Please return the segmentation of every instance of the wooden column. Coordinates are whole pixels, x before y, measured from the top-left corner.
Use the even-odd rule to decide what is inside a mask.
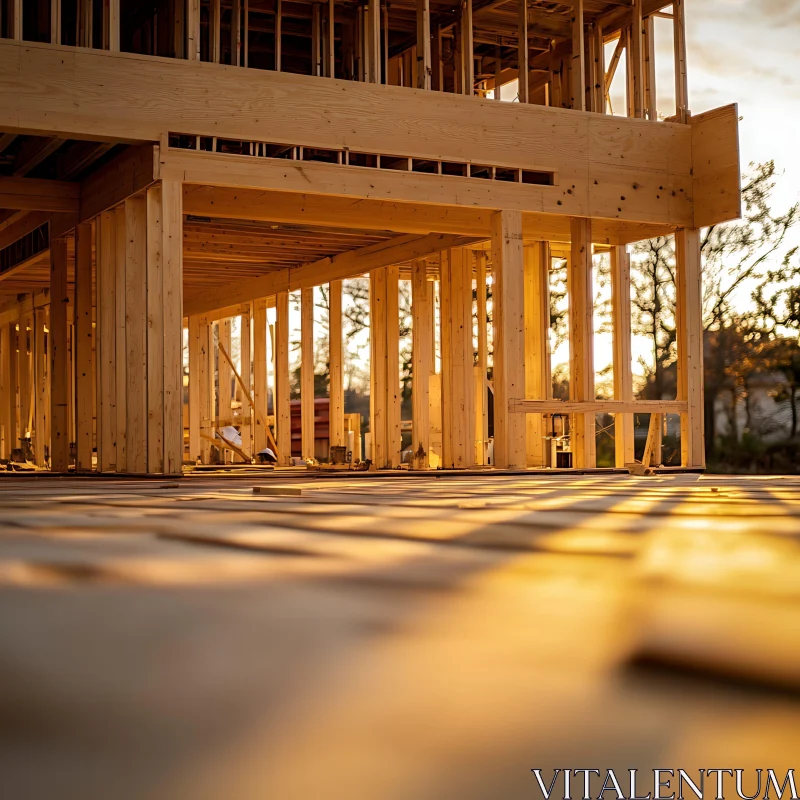
[[[232,0],[230,35],[231,64],[237,66],[241,66],[241,54],[242,50],[241,31],[241,8],[242,0]]]
[[[322,76],[323,63],[322,52],[321,6],[318,2],[311,5],[311,53],[312,75],[319,77]]]
[[[61,10],[62,0],[51,0],[50,5],[50,44],[61,45],[62,9]],[[104,47],[108,47],[104,42]],[[104,12],[106,7],[104,3]],[[109,1],[105,0],[105,4]],[[0,18],[3,16],[0,13]]]
[[[280,451],[284,464],[291,464],[292,454],[290,389],[289,358],[289,292],[279,292],[276,297],[275,354],[275,412],[277,431],[277,445]]]
[[[631,338],[631,302],[630,257],[624,246],[612,247],[610,254],[611,266],[613,362],[614,400],[633,401]],[[634,424],[633,413],[615,414],[615,465],[620,468],[634,462]]]
[[[479,250],[476,254],[476,289],[477,311],[478,351],[476,370],[475,414],[476,464],[485,465],[486,461],[486,444],[488,440],[488,331],[487,308],[487,256],[485,252]]]
[[[463,65],[462,73],[463,77],[462,93],[468,96],[474,95],[474,53],[473,30],[473,13],[472,0],[462,0],[461,17],[461,50]]]
[[[268,405],[267,366],[267,298],[258,298],[253,303],[253,395],[254,399],[253,432],[253,445],[254,455],[267,447],[267,432],[264,426],[264,422],[267,418]]]
[[[688,411],[681,415],[681,443],[682,465],[686,467],[705,468],[705,453],[703,419],[703,339],[700,233],[695,229],[679,229],[675,236],[676,258],[676,298],[677,320],[678,386],[677,399],[688,401]]]
[[[373,83],[382,83],[384,79],[382,75],[381,32],[381,17],[380,0],[368,0],[368,4],[365,10],[365,36],[368,55],[368,68],[367,81]]]
[[[241,411],[242,415],[241,432],[244,451],[252,455],[253,451],[252,432],[252,420],[253,412],[251,400],[252,392],[251,373],[252,369],[251,346],[251,319],[250,308],[241,315],[240,328],[240,377],[243,386],[236,382],[236,394],[241,403]]]
[[[200,0],[186,0],[186,36],[187,40],[186,51],[186,59],[200,61],[200,44],[201,40],[200,27]]]
[[[209,23],[210,49],[211,61],[214,63],[220,63],[221,59],[221,0],[210,0]]]
[[[315,459],[315,447],[314,402],[315,398],[314,379],[314,292],[313,288],[301,289],[301,431],[302,443],[301,447],[303,459]]]
[[[492,214],[492,241],[494,352],[494,443],[495,465],[501,468],[525,468],[525,415],[509,412],[509,401],[524,397],[525,376],[524,363],[524,285],[522,216],[520,211],[502,211]]]
[[[673,0],[674,51],[675,65],[675,79],[676,113],[679,121],[683,123],[688,122],[688,85],[686,59],[686,34],[685,11],[685,0]]]
[[[196,463],[202,456],[201,418],[203,413],[201,409],[201,373],[203,380],[207,380],[207,362],[204,369],[203,361],[207,359],[207,342],[203,341],[201,316],[192,315],[188,317],[189,331],[188,341],[189,349],[189,459]]]
[[[125,202],[126,236],[125,291],[126,314],[125,319],[126,347],[126,417],[127,473],[147,473],[148,384],[147,353],[147,259],[148,253],[147,230],[147,207],[145,195],[130,197]]]
[[[631,34],[631,44],[628,54],[631,73],[631,90],[632,94],[631,103],[634,118],[644,118],[645,101],[644,90],[644,61],[643,52],[644,48],[643,35],[642,0],[633,0]]]
[[[343,349],[342,326],[342,281],[336,280],[329,284],[329,395],[330,399],[329,416],[330,446],[345,446],[344,414]]]
[[[594,69],[593,94],[593,106],[592,110],[597,113],[606,114],[606,102],[605,79],[606,74],[605,61],[605,52],[604,33],[602,25],[598,22],[593,27],[592,33],[593,39],[593,52],[594,58],[593,63]]]
[[[218,427],[222,427],[231,424],[232,412],[233,384],[233,374],[226,358],[218,351],[216,360],[217,368],[217,391],[218,405],[217,409]],[[231,354],[231,343],[232,339],[231,326],[231,320],[227,318],[218,321],[217,332],[219,345],[225,348],[226,353]]]
[[[50,261],[50,328],[51,424],[51,470],[58,472],[66,472],[69,466],[69,422],[68,415],[70,386],[67,355],[68,341],[67,307],[69,300],[67,292],[67,240],[62,237],[51,242]]]
[[[103,43],[104,48],[114,52],[120,52],[120,0],[103,0],[104,4],[104,11],[103,20],[104,24]]]
[[[117,413],[116,408],[116,368],[117,362],[116,341],[116,215],[114,211],[102,213],[96,222],[97,244],[97,277],[96,281],[97,309],[97,457],[97,467],[99,472],[112,472],[116,470]]]
[[[78,20],[77,21],[77,46],[89,48],[92,47],[93,35],[93,17],[92,0],[78,0],[77,5]]]
[[[328,4],[327,23],[327,69],[326,73],[327,77],[335,78],[336,75],[335,70],[335,4],[334,0],[329,0]]]
[[[12,347],[16,351],[16,332],[14,323],[3,323],[0,327],[0,445],[0,458],[8,459],[16,442],[16,377],[11,368],[17,359],[12,358]]]
[[[282,0],[276,0],[275,25],[275,70],[279,72],[281,71],[281,64],[282,60],[281,56],[282,44]],[[218,3],[220,0],[212,0],[212,2]]]
[[[430,12],[430,0],[417,0],[416,11],[416,29],[417,33],[416,58],[416,88],[423,89],[431,89],[432,74]]]
[[[647,118],[654,121],[658,120],[657,101],[655,41],[654,17],[650,16],[643,22],[644,66],[645,109]]]
[[[387,413],[388,359],[386,331],[387,327],[387,275],[386,268],[370,271],[370,416],[371,460],[379,468],[388,466],[389,462],[387,422]]]
[[[8,0],[7,9],[8,17],[8,21],[7,25],[10,38],[17,40],[23,40],[23,13],[22,6],[23,0]]]
[[[475,463],[475,418],[474,405],[472,323],[472,252],[464,248],[455,248],[442,255],[442,357],[443,465],[447,468],[467,468]]]
[[[571,74],[571,108],[578,110],[586,110],[585,83],[585,64],[584,25],[583,0],[573,0],[572,7],[572,43]]]
[[[92,328],[93,308],[92,285],[92,227],[89,222],[76,226],[75,294],[74,318],[75,332],[75,388],[76,471],[87,472],[92,470],[93,432],[93,397]]]
[[[412,464],[414,469],[428,469],[430,465],[430,376],[433,371],[432,330],[433,320],[426,263],[423,259],[412,262],[412,443],[413,459]]]
[[[401,401],[399,339],[399,266],[386,267],[386,351],[387,355],[386,404],[387,457],[389,466],[396,467],[401,464]]]
[[[571,218],[571,254],[568,265],[568,276],[570,347],[570,399],[574,401],[594,401],[595,395],[593,349],[593,306],[591,225],[590,220],[582,218]],[[577,468],[594,468],[596,464],[595,427],[595,413],[574,413],[571,443],[573,454],[573,466]]]
[[[116,251],[115,266],[116,270],[115,323],[116,358],[116,472],[121,473],[127,472],[127,376],[126,365],[127,359],[126,336],[126,259],[127,245],[125,205],[122,204],[115,209],[115,235],[114,239]]]
[[[518,91],[520,103],[529,103],[529,52],[528,17],[527,0],[519,0],[518,42],[518,61],[519,65],[518,80]],[[496,85],[495,90],[496,97],[499,97],[500,88]]]
[[[552,384],[549,345],[550,314],[549,285],[550,250],[547,241],[524,247],[525,312],[525,395],[527,399],[544,400],[550,398]],[[549,444],[544,438],[547,434],[546,418],[542,415],[530,414],[526,416],[526,464],[530,467],[547,467]]]
[[[163,296],[164,264],[162,218],[162,190],[159,184],[146,192],[146,259],[145,276],[147,334],[146,357],[147,387],[146,400],[147,442],[146,463],[148,473],[163,473],[164,432],[165,326],[170,323],[167,317],[175,314],[165,306]]]
[[[47,356],[45,346],[48,308],[34,308],[33,345],[33,360],[35,381],[34,386],[35,419],[34,424],[34,446],[35,464],[42,467],[46,466],[45,450],[49,445],[49,398]]]
[[[33,393],[30,348],[31,329],[33,325],[31,311],[26,310],[20,315],[18,345],[19,399],[20,412],[20,436],[27,438],[31,434],[32,411],[32,397]]]

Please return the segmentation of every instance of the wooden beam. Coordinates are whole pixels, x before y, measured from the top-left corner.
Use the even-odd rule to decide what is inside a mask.
[[[427,267],[424,260],[417,260],[412,263],[411,272],[412,294],[412,434],[413,468],[417,470],[427,470],[430,466],[430,375],[433,370],[432,330],[433,312],[430,301],[429,283],[427,279]]]
[[[275,353],[275,401],[274,406],[277,431],[277,443],[282,456],[281,461],[284,465],[292,464],[291,414],[290,399],[289,344],[289,291],[277,292],[276,299]]]
[[[699,231],[695,229],[677,231],[675,238],[676,258],[676,307],[678,370],[677,398],[687,404],[686,411],[681,416],[681,446],[682,466],[705,468],[705,453],[703,419],[704,401],[702,296],[701,259]]]
[[[8,18],[7,27],[10,37],[15,40],[20,41],[23,39],[23,11],[22,6],[23,0],[8,0],[7,7]]]
[[[116,404],[116,255],[116,214],[112,211],[102,213],[96,220],[97,246],[96,294],[97,357],[97,468],[99,472],[114,472],[116,468],[116,435],[117,427]]]
[[[552,395],[552,378],[549,347],[550,313],[549,279],[550,259],[550,249],[548,243],[544,242],[524,247],[525,309],[525,395],[527,399],[546,400]],[[530,467],[548,467],[549,444],[544,438],[547,434],[546,421],[540,417],[529,417],[526,421],[526,465]]]
[[[686,37],[685,0],[673,0],[673,26],[675,74],[676,115],[679,122],[684,123],[688,122],[689,113],[688,104],[688,84],[686,54]]]
[[[146,190],[146,316],[147,326],[146,359],[147,381],[146,389],[147,429],[146,465],[149,474],[162,473],[164,465],[164,349],[165,325],[168,321],[163,304],[163,288],[164,266],[162,219],[162,193],[160,184]]]
[[[218,420],[222,419],[227,420],[232,418],[233,378],[231,367],[221,351],[230,352],[232,339],[231,318],[226,318],[218,321],[217,326],[217,334],[218,352],[216,361],[217,383],[217,406],[216,413],[217,421],[214,427],[219,428],[222,424]]]
[[[524,367],[524,283],[522,220],[520,212],[500,211],[492,216],[492,255],[494,318],[494,388],[495,430],[494,449],[496,466],[503,468],[519,468],[525,466],[525,420],[507,412],[510,399],[524,395],[525,374]]]
[[[15,177],[0,177],[0,208],[9,209],[46,211],[78,214],[79,208],[80,184],[71,182]]]
[[[329,283],[329,387],[329,416],[330,446],[345,446],[344,409],[344,378],[342,312],[342,298],[343,284],[341,280],[334,280]]]
[[[91,472],[93,467],[92,457],[93,449],[93,354],[92,349],[93,327],[92,260],[93,233],[91,224],[85,223],[77,226],[75,241],[75,302],[74,315],[75,337],[75,387],[76,471],[81,472]]]
[[[365,33],[368,61],[367,83],[381,84],[386,79],[382,74],[381,39],[381,13],[380,0],[368,0],[365,9]]]
[[[12,350],[16,354],[16,332],[14,323],[2,322],[0,326],[0,458],[9,459],[17,438],[16,425],[16,389],[17,385],[16,376],[12,370],[12,365],[17,360],[12,357]]]
[[[300,267],[272,272],[257,278],[239,282],[226,287],[218,287],[195,293],[186,299],[187,314],[204,313],[222,303],[240,302],[274,294],[280,291],[291,291],[310,288],[334,280],[340,280],[358,276],[375,269],[429,255],[458,242],[462,243],[464,238],[446,235],[433,234],[426,236],[403,236],[320,260]]]
[[[387,422],[388,407],[387,402],[388,368],[387,337],[387,272],[385,268],[371,271],[369,292],[370,312],[370,426],[371,451],[368,456],[377,468],[383,468],[389,465]]]
[[[652,401],[638,400],[627,401],[607,400],[578,401],[544,400],[527,400],[512,399],[509,404],[510,413],[539,414],[563,414],[570,413],[581,414],[588,413],[633,414],[680,413],[686,410],[688,404],[684,401],[676,401],[656,400]]]
[[[396,468],[402,463],[401,446],[401,407],[399,326],[400,322],[399,307],[399,266],[388,266],[386,270],[386,375],[386,447],[388,465]]]
[[[613,247],[610,253],[610,267],[612,298],[612,332],[614,397],[615,401],[632,402],[633,398],[631,339],[631,297],[630,256],[624,246]],[[623,413],[616,417],[614,430],[615,446],[615,466],[621,467],[634,462],[634,421],[632,413]]]
[[[12,167],[12,175],[17,178],[25,176],[32,171],[63,145],[65,140],[61,138],[53,138],[42,142],[35,139],[28,140],[28,142],[24,143]]]
[[[487,305],[487,256],[486,252],[478,251],[476,255],[476,294],[477,316],[477,334],[478,344],[476,372],[476,403],[475,412],[476,464],[485,466],[486,462],[488,435],[488,328]]]
[[[472,0],[461,0],[461,49],[463,64],[463,80],[462,93],[467,96],[472,96],[474,92],[474,56]]]
[[[62,14],[62,0],[50,0],[50,43],[54,45],[61,45]]]
[[[47,361],[45,345],[47,317],[49,312],[49,307],[34,308],[33,327],[34,402],[35,410],[35,418],[33,430],[34,440],[34,452],[36,466],[46,467],[45,449],[49,442],[49,418],[50,408]]]
[[[280,73],[282,68],[282,0],[276,0],[275,7],[276,7],[275,18],[275,41],[274,45],[275,51],[275,71]],[[218,4],[220,0],[213,0],[211,1]]]
[[[199,61],[200,57],[201,32],[200,25],[200,0],[186,0],[186,34],[187,38],[186,55],[187,59]]]
[[[68,331],[67,316],[67,308],[69,301],[67,289],[67,267],[68,255],[66,238],[60,238],[51,243],[50,260],[50,339],[51,421],[51,440],[50,447],[51,469],[56,472],[66,472],[69,467],[69,420],[68,416],[70,387],[67,354]]]
[[[643,72],[645,100],[645,115],[648,120],[658,121],[656,70],[655,35],[654,17],[650,16],[643,21]]]
[[[127,302],[126,283],[127,239],[125,205],[121,203],[114,211],[115,232],[114,242],[117,252],[114,261],[116,269],[116,289],[114,317],[115,330],[116,354],[117,466],[117,472],[127,472],[128,458],[128,382],[127,371],[128,353],[126,341],[127,328],[125,320]]]
[[[568,264],[570,375],[569,388],[571,401],[593,401],[595,397],[595,380],[593,350],[593,338],[594,334],[593,319],[594,301],[592,275],[591,220],[575,218],[571,220],[572,232],[571,253]],[[577,468],[594,468],[596,464],[595,417],[592,412],[574,414],[571,444],[574,457],[573,465]]]
[[[632,103],[633,115],[637,118],[643,118],[645,109],[644,78],[644,53],[642,0],[633,0],[633,8],[631,28],[631,45],[628,55],[630,63],[632,82]]]

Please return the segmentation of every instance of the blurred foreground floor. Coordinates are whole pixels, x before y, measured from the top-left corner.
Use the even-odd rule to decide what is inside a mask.
[[[540,797],[530,768],[632,768],[794,768],[800,740],[800,478],[509,476],[321,480],[193,477],[178,482],[0,479],[0,778],[3,798],[226,798],[405,800]],[[253,486],[300,488],[301,495],[254,495]]]

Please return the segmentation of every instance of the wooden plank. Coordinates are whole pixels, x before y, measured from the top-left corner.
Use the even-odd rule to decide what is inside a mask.
[[[685,11],[685,0],[673,0],[673,48],[675,64],[675,81],[676,115],[680,123],[687,123],[689,114],[688,103],[688,82],[686,60],[686,34]]]
[[[210,38],[211,60],[214,63],[220,63],[221,59],[221,0],[211,0],[210,5]]]
[[[364,23],[365,29],[364,33],[369,58],[368,62],[367,83],[383,83],[386,77],[382,75],[381,42],[381,7],[380,0],[368,0],[365,8]]]
[[[186,57],[190,60],[200,61],[201,28],[200,30],[200,0],[186,0],[186,32],[187,38]]]
[[[0,327],[0,458],[9,459],[16,440],[16,381],[12,371],[12,348],[16,346],[16,333],[13,323],[3,323]]]
[[[119,474],[127,471],[127,398],[128,393],[127,370],[126,317],[127,296],[126,291],[126,271],[127,249],[126,214],[124,204],[116,207],[114,214],[115,218],[115,232],[114,241],[116,249],[115,268],[115,279],[116,290],[115,301],[116,389],[116,469]]]
[[[585,61],[584,22],[584,5],[583,0],[573,0],[571,21],[572,27],[571,85],[571,109],[576,110],[586,110]]]
[[[163,340],[163,362],[164,366],[163,389],[164,394],[163,413],[163,470],[166,475],[181,475],[184,449],[182,412],[183,400],[183,332],[182,321],[185,313],[182,308],[183,286],[183,227],[182,186],[180,182],[166,179],[161,181],[161,203],[162,317],[164,321]]]
[[[160,184],[146,190],[146,317],[147,323],[146,364],[147,382],[146,387],[147,433],[146,461],[148,473],[162,473],[164,469],[164,343],[165,325],[169,323],[165,311],[163,293],[164,255],[162,251],[163,239],[162,212],[162,192]]]
[[[201,418],[200,390],[201,354],[206,355],[201,345],[201,317],[192,314],[188,319],[189,375],[188,398],[189,428],[189,460],[197,464],[201,457]]]
[[[473,32],[473,17],[472,0],[461,0],[461,42],[463,66],[462,73],[463,77],[462,94],[471,97],[474,93],[474,55]]]
[[[214,427],[219,428],[223,423],[219,423],[220,419],[227,420],[232,418],[233,376],[231,368],[227,360],[220,354],[222,349],[229,353],[231,352],[232,332],[231,319],[227,318],[218,321],[217,330],[218,353],[216,361],[217,381],[217,421]]]
[[[677,355],[678,378],[677,383],[678,399],[687,403],[686,411],[681,415],[681,445],[682,465],[688,467],[705,467],[705,451],[703,421],[704,398],[703,369],[702,275],[699,230],[678,230],[675,237],[676,267]]]
[[[113,472],[116,468],[116,328],[115,322],[116,300],[116,231],[115,212],[101,213],[96,222],[97,245],[96,310],[97,330],[97,468],[99,472]]]
[[[595,378],[593,348],[594,327],[593,322],[594,301],[592,275],[591,220],[574,218],[571,222],[573,235],[568,270],[570,373],[570,401],[591,401],[595,399]],[[596,463],[595,418],[592,412],[574,414],[571,441],[573,464],[576,468],[594,468]]]
[[[20,428],[21,436],[28,438],[31,434],[33,415],[33,372],[31,362],[31,343],[33,323],[33,310],[31,306],[20,313],[18,345],[19,353],[18,357],[20,422]]]
[[[433,370],[432,331],[433,316],[430,301],[431,295],[427,278],[427,267],[424,259],[412,262],[412,433],[413,469],[424,470],[430,468],[430,440],[431,436],[430,417],[430,375]]]
[[[525,104],[529,103],[529,53],[528,22],[529,14],[526,0],[518,0],[518,62],[519,66],[518,79],[518,87],[519,102]],[[500,87],[495,86],[496,95],[499,95]]]
[[[67,289],[67,242],[65,238],[60,238],[51,243],[50,262],[50,328],[51,436],[50,451],[51,469],[56,472],[66,472],[69,466],[69,420],[68,416],[70,385],[68,369],[67,351],[68,335],[67,308],[69,300]]]
[[[494,449],[496,466],[503,468],[525,467],[525,420],[507,412],[510,399],[524,396],[525,375],[524,366],[524,285],[522,219],[520,212],[500,211],[492,217],[492,255],[494,318]]]
[[[107,0],[108,10],[107,18],[108,34],[108,40],[107,49],[113,52],[120,52],[120,46],[121,27],[120,4],[121,0]]]
[[[230,41],[231,64],[237,66],[241,66],[242,62],[241,12],[242,0],[232,0],[231,6]]]
[[[251,354],[251,311],[249,305],[245,312],[240,317],[240,371],[237,376],[239,385],[236,396],[242,403],[242,413],[241,434],[244,449],[253,453],[252,430],[253,402],[252,403],[251,383],[252,361]]]
[[[488,330],[487,303],[487,254],[479,250],[476,254],[476,278],[477,336],[476,395],[475,413],[476,447],[476,464],[483,465],[487,464],[486,454],[486,446],[488,442]]]
[[[254,409],[253,451],[254,455],[263,450],[267,445],[267,431],[264,423],[268,412],[268,381],[267,358],[267,298],[259,298],[253,301],[253,319],[252,323],[253,337],[253,387]]]
[[[549,345],[550,313],[549,280],[550,254],[547,242],[524,247],[525,309],[525,397],[534,400],[546,400],[551,396],[552,386]],[[526,421],[526,465],[530,467],[543,467],[548,466],[549,444],[544,437],[548,434],[546,422],[542,417],[529,416]]]
[[[378,469],[385,467],[389,464],[387,422],[387,385],[388,377],[387,334],[387,276],[386,269],[378,269],[370,272],[370,287],[369,291],[370,309],[370,428],[371,450],[367,455]]]
[[[629,60],[632,80],[631,88],[632,92],[632,104],[633,116],[640,118],[644,117],[645,102],[644,85],[644,50],[643,27],[642,0],[632,0],[631,46],[627,55]]]
[[[33,429],[35,464],[41,467],[46,467],[45,449],[49,444],[49,398],[47,356],[45,346],[48,308],[34,308],[33,347],[34,393],[35,419]]]
[[[274,44],[275,52],[275,71],[280,73],[282,68],[282,0],[276,0],[275,6],[276,10],[275,15],[275,40]],[[219,0],[212,0],[215,4],[219,4]]]
[[[8,18],[7,23],[7,27],[10,37],[15,40],[20,41],[23,39],[23,13],[22,4],[23,0],[8,0],[7,7]]]
[[[686,401],[676,400],[677,401],[657,400],[650,401],[640,400],[623,401],[615,400],[568,401],[556,400],[530,400],[512,399],[509,403],[510,413],[537,414],[595,413],[628,414],[678,413],[685,412],[687,405]]]
[[[614,247],[610,253],[610,268],[612,299],[612,334],[614,397],[615,401],[633,402],[631,336],[631,297],[630,256],[625,247]],[[615,465],[620,468],[634,462],[634,421],[632,413],[622,413],[616,417],[614,430],[615,444]]]
[[[343,285],[341,280],[330,281],[329,288],[329,404],[329,420],[330,446],[346,446],[344,423],[344,375],[342,309],[342,297]]]
[[[75,244],[75,303],[74,314],[75,336],[75,366],[76,462],[76,472],[91,472],[93,467],[93,397],[94,393],[93,378],[92,326],[93,320],[92,264],[93,231],[91,224],[85,223],[77,226]]]
[[[642,466],[646,468],[652,466],[660,466],[662,462],[662,440],[661,431],[663,424],[663,417],[661,413],[652,413],[649,420],[648,433],[642,460]]]
[[[693,171],[693,189],[695,228],[705,227],[740,218],[742,214],[739,141],[738,126],[738,105],[731,105],[691,117]]]
[[[275,352],[275,414],[277,430],[277,443],[282,455],[282,461],[284,465],[291,464],[292,454],[290,396],[289,351],[289,292],[277,292],[276,299]]]
[[[61,45],[62,14],[62,0],[51,0],[50,5],[50,42],[54,45]]]
[[[315,458],[315,440],[314,407],[315,392],[314,379],[314,291],[312,287],[301,290],[301,415],[302,457],[307,460]]]
[[[431,90],[432,72],[431,49],[430,6],[430,0],[416,0],[416,32],[417,36],[416,45],[416,88]]]
[[[147,316],[147,205],[145,196],[139,195],[125,201],[125,297],[126,392],[126,471],[130,473],[143,474],[148,471],[147,425],[148,421]]]
[[[335,78],[335,2],[334,0],[328,0],[327,19],[327,64],[326,77]]]
[[[658,121],[656,70],[655,41],[655,30],[654,19],[652,15],[643,21],[643,56],[644,64],[643,68],[645,99],[645,117],[653,121]]]

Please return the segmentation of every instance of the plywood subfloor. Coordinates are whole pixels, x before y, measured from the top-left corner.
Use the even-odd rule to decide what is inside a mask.
[[[301,479],[192,477],[181,481],[0,480],[0,774],[8,797],[427,799],[539,797],[530,768],[629,768],[794,768],[800,732],[800,480],[699,477],[504,476],[318,481]],[[295,493],[254,495],[254,485]]]

